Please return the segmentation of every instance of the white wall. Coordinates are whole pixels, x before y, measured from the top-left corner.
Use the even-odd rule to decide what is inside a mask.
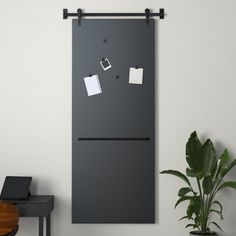
[[[236,115],[235,106],[236,68],[236,27],[235,0],[132,0],[126,1],[104,0],[39,0],[0,0],[0,7],[0,187],[6,175],[32,175],[34,179],[33,192],[40,194],[56,194],[55,209],[52,215],[52,236],[72,235],[93,236],[121,236],[188,235],[188,230],[184,230],[184,222],[176,222],[185,213],[183,205],[174,212],[173,207],[176,200],[177,190],[181,182],[169,176],[157,176],[156,193],[156,224],[71,224],[71,58],[71,20],[62,20],[62,7],[74,12],[79,6],[89,12],[141,12],[147,7],[157,10],[161,7],[165,8],[167,13],[166,19],[158,22],[157,47],[157,96],[156,100],[157,120],[157,144],[157,172],[168,168],[185,169],[184,148],[190,131],[197,130],[202,138],[210,137],[217,142],[217,150],[221,151],[223,146],[227,146],[232,155],[236,154],[235,142],[236,138],[235,125]],[[222,225],[225,231],[224,236],[235,236],[236,206],[236,192],[227,191],[221,194],[225,211],[225,221]],[[21,219],[19,236],[32,236],[38,232],[36,219]],[[236,177],[236,169],[230,177]]]

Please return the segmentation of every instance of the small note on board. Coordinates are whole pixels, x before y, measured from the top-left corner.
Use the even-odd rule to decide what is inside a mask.
[[[111,68],[112,67],[110,62],[109,61],[107,57],[106,59],[102,59],[102,61],[100,61],[100,63],[104,71],[105,71]]]
[[[131,67],[129,71],[129,83],[132,84],[143,84],[143,68],[135,68]]]
[[[84,80],[88,96],[90,96],[102,93],[102,91],[98,76],[99,75],[92,75],[94,76],[85,77]]]

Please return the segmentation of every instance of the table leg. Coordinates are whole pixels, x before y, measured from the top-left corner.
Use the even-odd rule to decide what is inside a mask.
[[[39,236],[43,236],[43,230],[44,218],[43,217],[39,217]]]
[[[46,236],[50,236],[50,216],[49,214],[46,218]]]

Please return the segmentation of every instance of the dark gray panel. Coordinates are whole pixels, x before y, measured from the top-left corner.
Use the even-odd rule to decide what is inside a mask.
[[[89,19],[82,22],[79,28],[75,19],[73,23],[73,118],[75,121],[73,124],[73,131],[75,135],[86,136],[145,136],[153,134],[154,112],[154,67],[155,63],[154,56],[155,51],[154,48],[154,20],[151,20],[148,28],[144,20],[95,20]],[[103,93],[98,95],[89,97],[88,98],[83,79],[90,74],[98,74],[100,81]],[[144,85],[134,85],[128,83],[130,67],[137,66],[144,68]],[[112,64],[112,68],[108,71],[104,71],[98,62],[103,58],[108,58]],[[115,79],[116,75],[119,75],[120,79]],[[102,42],[107,38],[107,43]]]
[[[72,133],[72,165],[72,223],[154,223],[155,200],[154,195],[154,162],[155,158],[154,147],[155,129],[154,118],[155,60],[155,51],[154,20],[151,20],[148,27],[143,19],[134,19],[110,20],[104,19],[100,20],[84,19],[79,28],[76,20],[73,20],[73,93],[72,104],[73,108]],[[103,93],[88,98],[83,79],[90,74],[98,74],[102,88]],[[133,85],[128,83],[129,68],[138,66],[144,69],[143,85]],[[117,140],[109,141],[78,141],[78,138],[140,138],[144,137],[149,139],[133,141],[129,140],[121,141]],[[113,66],[110,70],[104,71],[98,62],[103,58],[108,58]],[[116,79],[117,74],[120,78]]]
[[[73,199],[73,222],[88,223],[94,222],[95,223],[120,223],[124,222],[129,223],[147,223],[154,222],[154,161],[153,157],[154,153],[153,146],[149,141],[140,142],[138,141],[119,141],[107,143],[107,141],[81,141],[74,150],[77,154],[77,160],[74,158],[73,173],[73,186],[77,188],[78,192]]]

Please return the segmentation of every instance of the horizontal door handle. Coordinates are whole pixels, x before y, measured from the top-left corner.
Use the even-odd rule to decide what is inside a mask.
[[[80,137],[79,136],[78,141],[149,141],[150,139],[150,137]]]

